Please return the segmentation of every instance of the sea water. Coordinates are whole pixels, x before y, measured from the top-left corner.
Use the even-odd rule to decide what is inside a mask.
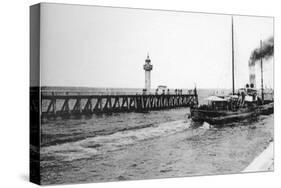
[[[226,125],[220,129],[207,124],[195,124],[188,118],[189,108],[179,108],[167,110],[155,111],[143,113],[114,113],[110,115],[96,115],[67,119],[43,119],[41,126],[41,174],[42,184],[112,181],[185,176],[232,173],[239,173],[264,149],[273,138],[273,115],[261,116],[255,120],[247,121]],[[211,90],[208,94],[212,94]]]

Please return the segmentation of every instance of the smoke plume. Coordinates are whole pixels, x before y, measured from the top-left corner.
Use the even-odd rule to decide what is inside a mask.
[[[262,47],[259,47],[252,51],[249,62],[249,66],[251,66],[255,65],[255,62],[263,58],[266,59],[267,59],[273,56],[274,54],[274,39],[275,38],[271,37],[269,39],[263,42],[262,43]]]

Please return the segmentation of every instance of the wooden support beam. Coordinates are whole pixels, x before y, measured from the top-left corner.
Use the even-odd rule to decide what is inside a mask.
[[[69,98],[66,98],[64,101],[63,105],[60,111],[60,113],[66,115],[70,113],[69,104]]]
[[[43,112],[42,110],[42,115],[51,116],[70,115],[100,113],[115,112],[144,111],[151,110],[170,109],[168,108],[186,107],[198,103],[198,98],[197,93],[182,94],[181,92],[177,94],[164,94],[158,95],[154,94],[138,95],[72,95],[68,95],[68,92],[64,95],[60,95],[53,93],[50,95],[42,95],[41,99],[41,109],[44,101],[45,105],[47,102],[47,110]],[[70,110],[70,104],[75,100],[74,106]],[[63,103],[61,108],[57,109],[58,104],[60,104]],[[34,101],[30,101],[31,107],[33,110],[33,105],[32,105]],[[82,102],[85,101],[85,103]]]
[[[97,101],[94,108],[94,112],[97,113],[102,112],[103,111],[102,104],[102,99],[103,98],[99,97],[98,96]]]
[[[114,99],[113,109],[118,110],[120,110],[120,101],[118,100],[120,100],[118,96],[117,95]]]
[[[86,99],[88,100],[87,101],[85,106],[83,110],[83,112],[88,113],[88,114],[93,112],[91,111],[93,110],[92,107],[93,107],[92,103],[92,99],[90,97]]]
[[[81,114],[82,111],[81,106],[81,98],[77,98],[74,106],[72,110],[71,109],[72,112],[77,114]]]

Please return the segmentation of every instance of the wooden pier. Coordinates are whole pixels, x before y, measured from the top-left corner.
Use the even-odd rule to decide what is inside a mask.
[[[49,93],[41,93],[41,113],[42,117],[63,117],[85,115],[108,113],[123,112],[145,112],[155,110],[169,109],[181,107],[190,107],[190,106],[198,103],[198,98],[197,94],[196,89],[189,91],[186,95],[181,92],[177,92],[172,94],[164,94],[166,93],[158,94],[149,94],[121,95],[103,95],[83,94],[75,93],[77,94],[63,93],[57,93],[53,92]]]

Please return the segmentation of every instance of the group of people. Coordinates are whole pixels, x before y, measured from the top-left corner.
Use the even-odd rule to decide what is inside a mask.
[[[157,88],[155,91],[155,95],[159,95],[160,94],[165,95],[165,94],[167,95],[172,94],[177,95],[181,95],[183,94],[183,90],[181,89],[175,89],[174,92],[171,92],[170,89],[162,89],[162,93],[159,93],[160,90],[161,92],[161,90]],[[143,94],[145,94],[143,95],[148,94],[147,90],[145,89],[143,89]],[[192,90],[188,90],[188,94],[191,94],[192,92]]]

